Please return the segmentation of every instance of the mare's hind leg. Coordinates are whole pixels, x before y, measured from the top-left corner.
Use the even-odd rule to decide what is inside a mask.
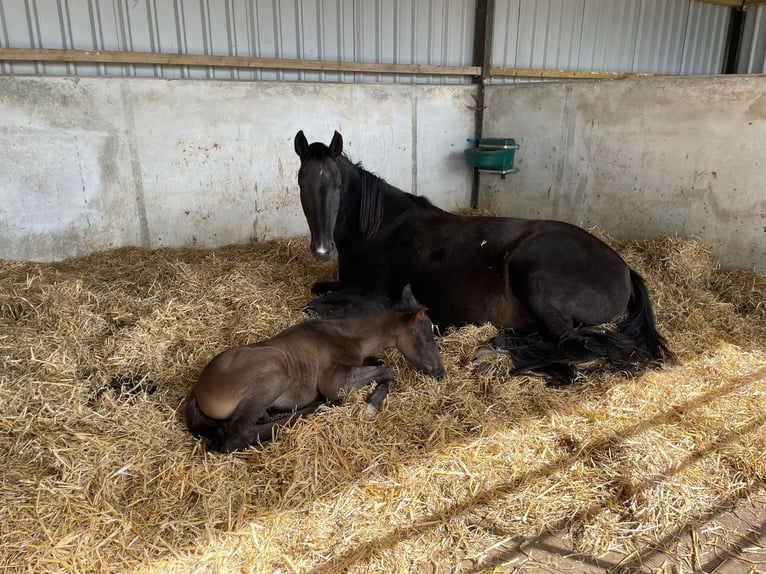
[[[525,280],[513,286],[513,291],[528,315],[530,320],[520,334],[505,333],[490,340],[489,346],[507,351],[512,360],[514,372],[543,372],[553,378],[552,384],[556,386],[572,382],[576,375],[573,361],[561,352],[559,345],[562,336],[574,329],[574,322],[568,306],[569,302],[562,299],[562,294],[553,278],[543,275],[539,272],[521,274]],[[512,258],[505,261],[506,265],[514,265]],[[477,359],[481,360],[478,352]]]
[[[561,356],[556,343],[546,341],[537,336],[500,335],[490,339],[487,344],[482,345],[477,349],[474,359],[474,367],[477,372],[488,372],[492,367],[496,353],[508,353],[513,363],[512,373],[516,374],[527,373],[537,373],[547,376],[547,386],[562,386],[572,383],[577,375],[577,371],[571,364],[561,361]]]

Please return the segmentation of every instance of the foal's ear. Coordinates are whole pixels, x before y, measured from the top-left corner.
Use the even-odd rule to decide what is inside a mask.
[[[340,133],[336,130],[330,143],[329,149],[333,158],[337,158],[341,154],[343,150],[343,139]]]
[[[418,310],[411,314],[409,319],[412,324],[414,324],[422,320],[425,316],[425,307],[420,307]]]
[[[294,147],[296,154],[302,158],[307,151],[309,146],[308,142],[303,131],[301,130],[297,132],[294,141]]]

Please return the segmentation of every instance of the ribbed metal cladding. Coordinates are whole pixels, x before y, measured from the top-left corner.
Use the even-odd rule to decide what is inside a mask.
[[[103,50],[225,55],[361,62],[419,64],[471,65],[476,0],[55,0],[0,0],[0,45],[4,47]],[[320,72],[126,65],[0,63],[0,72],[7,74],[56,74],[154,76],[169,78],[192,78],[289,80],[460,83],[470,82],[470,78],[442,76],[423,77]]]
[[[139,51],[409,64],[471,65],[477,0],[0,0],[0,43],[1,47]],[[501,67],[685,74],[720,74],[731,8],[689,0],[496,0],[492,64]],[[470,83],[471,77],[425,76],[143,65],[0,62],[0,74],[61,74],[259,80],[301,80],[335,82]],[[766,32],[764,6],[748,9],[740,68],[743,73],[763,73]]]
[[[762,74],[766,73],[766,4],[751,8],[746,10],[745,29],[743,35],[743,46],[738,65],[738,73],[745,74]]]
[[[730,8],[698,2],[672,0],[497,0],[493,52],[493,65],[498,67],[604,71],[669,74],[720,74]]]
[[[717,74],[722,72],[728,31],[732,9],[711,4],[696,2],[691,2],[687,22],[681,67],[679,73],[689,75]]]

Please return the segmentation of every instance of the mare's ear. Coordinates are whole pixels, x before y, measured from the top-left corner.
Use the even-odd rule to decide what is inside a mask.
[[[343,150],[343,139],[340,133],[336,130],[330,143],[329,147],[331,154],[333,158],[337,158],[341,154]]]
[[[301,130],[297,132],[294,141],[294,147],[296,154],[302,158],[307,151],[309,146],[308,142],[303,131]]]
[[[419,309],[410,315],[409,319],[412,324],[416,323],[420,321],[424,318],[425,314],[425,307],[420,307]]]
[[[420,305],[415,298],[411,290],[411,286],[408,282],[404,287],[402,292],[401,301],[404,307],[410,309],[417,309]]]

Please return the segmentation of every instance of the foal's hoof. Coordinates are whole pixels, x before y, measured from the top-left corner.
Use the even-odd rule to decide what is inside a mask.
[[[371,404],[366,404],[365,409],[365,415],[368,417],[372,418],[378,415],[379,413],[379,408]]]

